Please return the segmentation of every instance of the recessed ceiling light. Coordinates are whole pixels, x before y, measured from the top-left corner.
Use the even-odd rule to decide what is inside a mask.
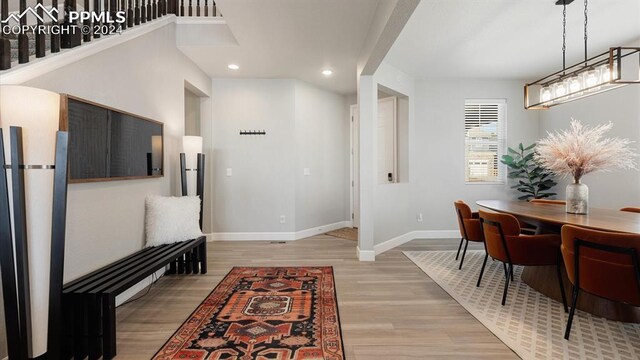
[[[234,70],[238,70],[239,68],[240,67],[236,64],[229,64],[228,67],[229,69]]]
[[[326,76],[329,76],[333,74],[333,71],[329,69],[326,69],[322,71],[322,74]]]

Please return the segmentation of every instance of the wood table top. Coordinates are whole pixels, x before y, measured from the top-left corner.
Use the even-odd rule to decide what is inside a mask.
[[[564,205],[537,203],[533,203],[522,201],[481,200],[476,202],[478,206],[498,212],[511,214],[517,217],[521,217],[554,224],[559,225],[567,224],[605,231],[632,233],[640,234],[640,214],[610,209],[589,208],[589,214],[585,215],[578,215],[566,213]]]

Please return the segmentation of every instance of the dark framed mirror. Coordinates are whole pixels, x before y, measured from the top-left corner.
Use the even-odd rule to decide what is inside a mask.
[[[163,123],[154,120],[69,95],[63,94],[61,98],[61,117],[60,130],[69,131],[69,183],[76,183],[134,179],[155,178],[164,176],[163,145]]]

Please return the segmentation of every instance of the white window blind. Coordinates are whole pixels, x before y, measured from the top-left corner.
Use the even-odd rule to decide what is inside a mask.
[[[465,182],[470,183],[504,183],[506,178],[506,171],[500,161],[506,150],[506,102],[503,98],[494,100],[465,100]]]

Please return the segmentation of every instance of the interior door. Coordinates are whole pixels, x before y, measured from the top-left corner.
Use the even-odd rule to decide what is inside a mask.
[[[377,162],[377,174],[378,184],[392,183],[397,182],[396,139],[397,105],[397,97],[390,97],[378,100],[378,121]]]
[[[351,210],[353,225],[353,227],[358,228],[360,215],[359,208],[359,113],[357,105],[352,105],[350,114],[351,120],[351,149],[350,153],[351,157]]]

